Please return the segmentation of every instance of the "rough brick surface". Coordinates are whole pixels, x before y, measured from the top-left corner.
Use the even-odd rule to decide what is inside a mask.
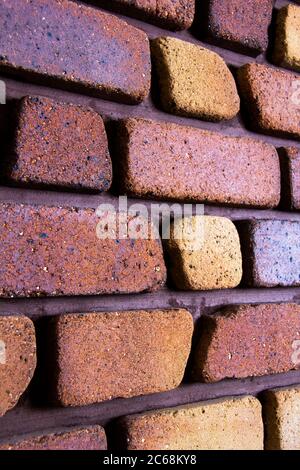
[[[299,96],[300,80],[299,76],[261,64],[252,63],[242,66],[238,71],[238,80],[240,93],[248,112],[247,117],[255,130],[262,131],[268,134],[291,136],[296,138],[300,138],[300,126],[299,119],[295,118],[299,113],[299,106],[300,100]]]
[[[199,403],[191,405],[155,411],[123,418],[119,422],[119,431],[123,434],[124,446],[130,450],[263,450],[263,426],[261,414],[261,405],[255,397],[246,396],[241,398],[231,398]]]
[[[176,220],[171,227],[171,235],[170,240],[166,240],[166,247],[169,255],[170,271],[173,280],[177,288],[187,290],[206,290],[236,287],[240,282],[242,275],[242,258],[238,233],[234,225],[229,219],[221,217],[203,216],[196,216],[189,218]]]
[[[275,63],[281,66],[289,68],[293,70],[300,71],[300,54],[299,50],[300,34],[300,7],[295,5],[290,4],[279,10],[277,17],[277,23],[273,58]]]
[[[118,239],[116,233],[114,239],[101,239],[96,231],[99,224],[106,224],[107,218],[101,213],[99,218],[94,211],[89,209],[81,209],[10,204],[0,204],[0,237],[2,249],[2,264],[3,268],[0,272],[0,297],[18,297],[97,294],[104,293],[125,293],[156,289],[163,284],[165,277],[165,268],[160,241],[155,239]],[[136,220],[130,217],[128,229],[131,229]]]
[[[111,162],[108,150],[107,138],[102,118],[94,110],[68,104],[60,103],[41,97],[27,97],[21,100],[18,109],[17,127],[12,151],[4,165],[3,171],[7,178],[17,185],[22,185],[38,187],[48,186],[93,191],[104,191],[110,188],[112,176]]]
[[[31,437],[27,437],[22,440],[16,440],[13,442],[5,444],[0,444],[0,450],[106,450],[107,448],[106,437],[104,429],[100,426],[92,426],[65,432],[42,435]]]
[[[209,36],[221,46],[244,53],[260,53],[266,50],[268,45],[268,29],[271,22],[274,0],[250,0],[246,1],[236,0],[205,0],[207,15],[206,14],[205,29]]]
[[[112,0],[108,3],[107,0],[97,0],[97,4],[104,7],[123,14],[132,16],[144,21],[147,21],[164,28],[174,30],[181,30],[189,28],[193,22],[195,9],[195,0]]]
[[[293,304],[262,304],[260,305],[244,305],[233,307],[229,307],[216,314],[202,317],[200,328],[201,334],[195,353],[193,374],[195,379],[207,382],[215,382],[227,378],[243,378],[251,376],[259,376],[284,372],[294,369],[299,369],[300,363],[295,354],[300,338],[300,306]]]
[[[171,37],[162,37],[151,41],[151,48],[160,86],[160,97],[163,108],[167,111],[179,115],[195,117],[211,121],[218,121],[232,118],[238,113],[240,103],[234,79],[224,60],[217,54],[200,46]]]
[[[15,406],[20,396],[26,389],[32,378],[36,365],[36,349],[35,330],[33,324],[29,318],[13,316],[1,316],[0,319],[0,417],[7,411]]]
[[[265,446],[266,450],[300,450],[300,386],[293,388],[288,388],[269,390],[263,393],[263,410],[265,426]],[[300,354],[299,356],[299,363],[300,361]]]
[[[121,166],[119,178],[122,190],[131,195],[162,199],[186,200],[202,202],[260,207],[274,207],[278,205],[280,197],[280,172],[278,155],[274,147],[253,139],[225,137],[219,134],[174,124],[136,119],[131,118],[120,122],[118,135],[119,143],[118,152]]]
[[[124,312],[65,315],[53,320],[53,343],[56,366],[54,371],[55,395],[59,402],[65,406],[85,405],[118,397],[128,397],[169,390],[178,386],[182,380],[191,345],[193,326],[192,316],[185,310],[132,311]]]
[[[131,26],[112,15],[100,11],[68,0],[58,0],[50,2],[46,0],[37,0],[33,2],[28,0],[2,0],[0,6],[0,69],[33,79],[37,78],[41,80],[68,86],[95,94],[102,97],[130,103],[140,102],[148,93],[150,85],[150,55],[148,38],[145,33]]]
[[[282,204],[286,209],[291,210],[300,210],[300,153],[298,148],[294,147],[289,147],[280,149],[280,157],[282,180],[281,187],[282,185],[281,198]]]
[[[300,223],[296,221],[276,220],[253,220],[239,224],[239,229],[241,238],[243,258],[243,282],[248,285],[257,287],[300,286]]]

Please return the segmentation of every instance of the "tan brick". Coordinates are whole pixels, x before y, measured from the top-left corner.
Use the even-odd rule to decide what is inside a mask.
[[[194,379],[207,382],[215,382],[227,378],[245,378],[251,376],[260,376],[284,372],[300,368],[300,359],[297,355],[297,350],[300,339],[300,306],[296,304],[262,304],[258,305],[244,305],[228,307],[215,314],[205,315],[201,318],[200,335],[193,359],[193,373]]]
[[[265,425],[265,448],[268,450],[300,450],[300,386],[293,388],[288,388],[269,390],[263,393],[263,413]]]
[[[166,240],[166,247],[169,255],[170,271],[173,280],[177,288],[188,290],[206,290],[236,287],[240,283],[242,275],[242,258],[238,233],[234,225],[229,219],[221,217],[203,216],[196,216],[188,218],[175,220],[171,228],[171,235],[170,240]]]
[[[300,7],[295,5],[290,4],[280,9],[277,15],[277,21],[274,50],[273,59],[276,64],[293,70],[300,71]]]
[[[200,403],[169,409],[153,411],[147,413],[124,417],[119,422],[119,429],[123,437],[125,446],[130,450],[263,450],[263,426],[261,414],[261,405],[256,398],[249,396],[240,398],[230,398]]]
[[[34,326],[31,320],[25,317],[11,316],[0,316],[0,416],[4,415],[7,411],[15,406],[21,394],[25,391],[31,380],[36,366],[36,343]]]
[[[56,360],[56,366],[54,372],[56,385],[54,394],[63,406],[85,405],[118,397],[127,397],[169,390],[178,386],[182,380],[191,345],[193,326],[192,316],[185,310],[164,310],[142,311],[64,315],[54,320],[53,339],[55,345],[52,353]]]
[[[240,102],[234,79],[224,60],[214,52],[194,44],[170,37],[162,37],[151,41],[151,48],[155,65],[157,70],[160,88],[160,94],[162,105],[166,111],[176,114],[195,117],[211,121],[217,121],[233,118],[239,111]]]

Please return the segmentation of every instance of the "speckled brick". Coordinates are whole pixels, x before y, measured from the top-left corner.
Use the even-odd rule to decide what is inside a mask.
[[[69,104],[61,103],[42,97],[24,97],[19,104],[17,112],[18,116],[13,147],[3,166],[4,177],[16,185],[34,187],[66,188],[81,191],[104,191],[110,188],[112,176],[111,160],[109,155],[107,138],[102,118],[99,114],[90,109]]]
[[[252,220],[238,224],[242,246],[243,260],[243,282],[249,286],[262,287],[275,287],[280,286],[284,287],[300,285],[300,223],[296,221],[280,220]]]
[[[120,122],[118,137],[118,152],[120,156],[119,179],[122,192],[144,198],[170,199],[256,207],[274,207],[278,205],[280,197],[280,171],[278,154],[273,146],[249,138],[228,137],[215,133],[194,128],[181,126],[175,124],[131,118]]]
[[[276,389],[264,392],[262,397],[264,421],[265,425],[265,450],[300,450],[300,387],[296,385],[296,387]],[[300,363],[300,349],[299,347],[298,357]]]
[[[53,345],[48,357],[56,358],[53,374],[54,396],[63,406],[81,406],[118,397],[130,397],[169,390],[175,388],[181,383],[190,351],[193,328],[193,319],[189,312],[182,310],[129,311],[106,313],[78,314],[65,315],[53,320],[52,329]]]
[[[281,202],[283,207],[289,210],[300,210],[300,153],[298,148],[294,147],[289,147],[285,148],[281,148],[279,152],[280,156],[281,169],[282,179],[281,188],[282,186],[281,195]]]
[[[32,322],[29,318],[14,316],[0,316],[0,416],[4,415],[7,411],[14,407],[18,401],[21,394],[25,391],[31,380],[36,366],[36,347],[35,330]]]
[[[299,50],[300,34],[300,7],[295,5],[290,4],[280,9],[277,15],[277,23],[275,37],[275,41],[273,57],[275,64],[300,72],[300,54]]]
[[[205,0],[199,9],[199,14],[204,15],[205,19],[203,23],[207,35],[222,47],[228,48],[243,53],[258,54],[266,50],[268,45],[268,29],[271,22],[274,0]]]
[[[67,0],[57,0],[49,2],[48,0],[1,0],[0,7],[0,70],[52,85],[66,86],[102,97],[128,103],[138,103],[148,94],[150,85],[150,57],[149,42],[145,33],[114,16],[96,9]]]
[[[101,294],[106,293],[127,293],[158,289],[164,282],[166,274],[160,239],[150,239],[150,229],[145,235],[148,239],[117,238],[118,231],[108,234],[111,238],[101,238],[101,225],[108,225],[111,230],[115,230],[108,216],[90,209],[83,209],[11,204],[0,204],[0,231],[2,268],[0,272],[0,297],[18,297]],[[128,230],[134,230],[135,218],[128,217]],[[148,221],[143,218],[145,228],[148,228]],[[139,226],[143,219],[138,218]]]
[[[8,443],[0,443],[0,450],[56,450],[107,450],[107,445],[105,431],[101,426],[89,426],[87,427],[68,431],[42,435],[32,436],[24,436],[22,440],[17,438]]]
[[[240,283],[242,275],[242,258],[238,233],[233,223],[228,219],[223,217],[203,216],[194,216],[189,218],[177,219],[171,226],[171,234],[170,239],[166,239],[165,242],[169,260],[169,270],[174,283],[178,289],[189,290],[206,290],[228,288],[236,287]]]
[[[200,46],[171,37],[160,37],[151,41],[151,49],[160,87],[160,100],[165,111],[180,115],[193,117],[211,121],[219,121],[233,118],[239,112],[240,102],[234,79],[224,60],[217,54]]]
[[[263,450],[263,426],[261,414],[261,405],[256,398],[249,396],[238,398],[229,398],[193,404],[179,407],[153,411],[121,418],[118,424],[123,446],[129,450]]]
[[[262,304],[258,305],[244,305],[228,307],[215,314],[202,316],[200,327],[200,335],[193,359],[193,379],[208,382],[216,382],[226,378],[244,378],[252,376],[260,376],[285,372],[300,368],[300,362],[295,354],[300,340],[300,306],[296,304]]]
[[[195,0],[112,0],[108,2],[107,0],[97,0],[97,5],[98,5],[128,16],[132,16],[143,21],[149,22],[161,27],[172,30],[181,30],[188,29],[192,24],[194,18],[195,8]]]
[[[300,123],[297,117],[299,114],[299,98],[300,80],[299,76],[288,72],[264,65],[253,63],[242,66],[238,71],[238,81],[240,93],[243,101],[248,112],[247,118],[254,129],[269,134],[281,136],[290,136],[296,138],[300,138]]]

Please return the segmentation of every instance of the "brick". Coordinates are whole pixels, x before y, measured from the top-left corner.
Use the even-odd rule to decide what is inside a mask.
[[[201,334],[196,349],[193,362],[193,379],[208,382],[216,382],[226,378],[244,378],[252,376],[260,376],[284,372],[295,369],[299,369],[300,363],[297,359],[295,353],[300,337],[300,306],[295,304],[263,304],[259,305],[244,305],[228,307],[213,315],[206,315],[202,317],[200,327]]]
[[[299,94],[300,80],[299,76],[280,70],[260,64],[253,63],[242,66],[238,71],[238,80],[240,93],[249,115],[250,123],[255,130],[269,134],[283,136],[300,137],[300,122],[294,117],[298,115],[299,107]]]
[[[194,18],[195,8],[195,4],[194,0],[113,0],[108,3],[107,0],[97,0],[97,5],[102,6],[111,10],[128,16],[132,16],[143,21],[149,22],[161,27],[172,30],[181,30],[188,29],[192,24]]]
[[[137,103],[143,100],[150,90],[150,57],[149,42],[145,33],[114,16],[93,8],[67,0],[57,0],[53,3],[46,0],[25,1],[21,0],[2,0],[0,7],[0,70],[16,74],[32,80],[37,79],[51,85],[68,86],[75,90],[84,91],[105,98],[128,103]]]
[[[35,187],[63,188],[90,191],[104,191],[110,188],[112,177],[111,159],[109,155],[107,138],[102,118],[99,114],[90,109],[69,104],[61,103],[42,97],[24,97],[19,104],[16,131],[12,151],[4,163],[3,173],[7,179],[17,185]]]
[[[222,47],[228,48],[243,53],[258,54],[266,50],[268,46],[268,29],[271,22],[274,0],[250,0],[246,2],[239,0],[206,0],[206,6],[204,26],[206,32],[211,39]]]
[[[119,420],[119,429],[123,436],[123,445],[130,450],[263,450],[263,426],[261,414],[261,405],[256,398],[249,396],[238,398],[229,398],[155,411],[125,417]]]
[[[300,286],[300,223],[296,221],[278,220],[252,220],[239,224],[239,230],[241,239],[243,258],[243,283],[249,286],[264,287],[279,287]]]
[[[233,118],[239,111],[240,102],[233,76],[223,59],[217,54],[200,46],[171,37],[161,37],[151,41],[151,49],[160,87],[160,95],[161,103],[165,111],[179,115],[195,117],[211,121],[219,121]]]
[[[221,217],[203,216],[194,216],[190,218],[176,219],[171,228],[171,235],[170,240],[166,240],[166,247],[169,257],[169,270],[176,287],[179,289],[190,290],[206,290],[236,287],[240,282],[242,275],[242,258],[238,233],[234,225],[229,219]]]
[[[265,446],[266,450],[300,450],[300,388],[298,386],[294,388],[288,388],[269,390],[264,393],[262,398],[263,404],[263,411],[265,426]]]
[[[181,126],[174,124],[131,118],[120,122],[118,138],[118,153],[122,155],[119,178],[122,191],[135,196],[146,198],[170,199],[258,207],[276,207],[280,199],[280,171],[278,155],[274,147],[253,139],[223,136],[219,134],[190,127]]]
[[[0,319],[0,416],[4,415],[5,413],[16,405],[20,397],[26,389],[32,379],[36,364],[36,349],[35,330],[33,324],[29,318],[14,316],[1,316]]]
[[[64,406],[79,406],[112,399],[118,397],[129,397],[174,389],[181,383],[190,350],[193,327],[192,316],[185,310],[173,310],[133,311],[106,313],[78,314],[65,315],[53,320],[52,330],[54,347],[50,352],[51,356],[57,357],[53,373],[54,393],[56,399]]]
[[[300,71],[300,54],[299,50],[300,32],[300,7],[295,5],[290,4],[278,10],[273,58],[275,64],[294,70]]]
[[[107,450],[107,445],[105,431],[101,426],[89,426],[89,427],[63,432],[41,435],[30,437],[26,437],[22,440],[16,439],[13,442],[5,444],[0,444],[0,450]]]
[[[8,204],[0,204],[0,237],[2,249],[2,268],[0,272],[0,297],[20,297],[122,293],[136,292],[158,289],[164,282],[166,274],[160,240],[150,238],[150,233],[147,239],[116,238],[119,233],[109,234],[115,236],[111,239],[99,238],[98,226],[107,222],[113,231],[110,221],[103,213],[98,215],[93,209],[84,209]],[[128,218],[130,230],[136,219],[141,224],[142,219]],[[148,221],[143,219],[144,224],[147,228]]]
[[[295,147],[289,147],[285,148],[280,148],[280,158],[282,178],[282,187],[281,200],[283,207],[292,210],[300,210],[300,156],[299,149]]]

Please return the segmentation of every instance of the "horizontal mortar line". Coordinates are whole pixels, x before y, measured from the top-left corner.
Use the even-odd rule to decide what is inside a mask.
[[[165,408],[214,399],[224,397],[244,395],[256,395],[265,390],[276,387],[282,387],[300,384],[300,371],[291,371],[287,373],[255,378],[249,378],[241,380],[225,380],[220,382],[209,384],[200,383],[184,384],[178,388],[171,391],[149,395],[140,396],[128,399],[115,399],[111,401],[89,406],[72,408],[49,407],[34,407],[27,404],[20,405],[5,415],[1,419],[0,438],[3,442],[11,437],[28,433],[39,431],[43,432],[47,429],[56,429],[68,426],[83,426],[93,424],[105,425],[120,416],[138,413],[156,409]]]
[[[151,96],[139,105],[133,106],[92,97],[82,94],[73,93],[69,91],[57,88],[51,88],[44,86],[28,83],[18,81],[9,76],[0,75],[0,78],[6,82],[8,99],[18,99],[26,95],[39,95],[54,99],[59,101],[63,101],[92,108],[100,114],[105,120],[133,117],[138,117],[166,122],[170,122],[206,130],[217,132],[223,135],[238,137],[250,137],[273,145],[277,147],[292,146],[300,148],[300,142],[290,138],[284,138],[257,133],[244,127],[243,118],[239,115],[232,120],[219,122],[220,123],[204,121],[197,119],[178,116],[165,112],[157,107],[153,102]]]
[[[0,299],[0,316],[11,314],[24,314],[34,319],[45,316],[58,315],[66,313],[86,313],[96,311],[101,312],[110,311],[152,309],[186,308],[190,310],[196,321],[206,308],[211,308],[222,307],[226,305],[265,303],[296,303],[300,302],[300,287],[288,288],[242,289],[240,288],[215,291],[199,291],[191,292],[173,291],[166,288],[153,293],[106,295],[92,296],[54,297],[27,299]]]
[[[0,186],[0,202],[5,203],[13,203],[54,206],[86,208],[91,208],[95,209],[101,204],[111,204],[115,209],[119,209],[119,198],[109,192],[95,195],[53,191],[38,190]],[[294,221],[300,221],[300,212],[291,212],[274,209],[272,210],[246,208],[237,208],[222,206],[216,206],[204,204],[204,214],[227,217],[233,220],[256,219],[276,219]],[[182,209],[186,202],[143,199],[128,197],[128,209],[133,204],[141,204],[145,205],[150,215],[151,205],[163,205],[167,204],[170,208],[174,204],[179,204]],[[196,210],[196,202],[193,205],[193,214]]]

